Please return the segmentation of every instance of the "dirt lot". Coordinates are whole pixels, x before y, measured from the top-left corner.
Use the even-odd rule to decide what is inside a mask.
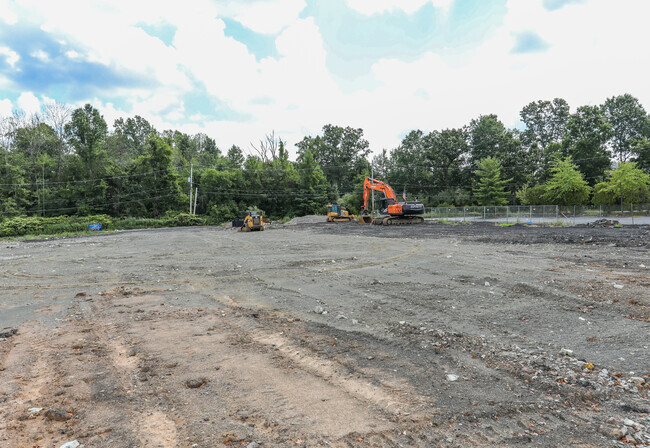
[[[58,240],[0,243],[0,334],[0,418],[0,447],[57,447],[74,440],[88,447],[212,447],[225,446],[434,447],[500,446],[578,447],[631,446],[650,442],[650,355],[650,228],[540,228],[517,226],[427,224],[402,228],[319,223],[277,226],[264,232],[241,233],[219,228],[191,228],[129,232]]]

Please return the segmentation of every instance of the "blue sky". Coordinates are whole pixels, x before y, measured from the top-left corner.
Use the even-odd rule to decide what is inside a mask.
[[[417,128],[427,130],[461,126],[482,114],[497,113],[507,126],[517,126],[519,110],[530,101],[565,97],[573,107],[599,103],[611,95],[631,93],[649,108],[650,92],[646,79],[645,19],[650,11],[649,1],[620,0],[614,5],[610,0],[326,0],[196,0],[192,2],[74,1],[0,0],[0,117],[20,108],[32,114],[50,100],[80,106],[88,101],[100,110],[111,126],[115,118],[142,115],[160,130],[174,128],[190,133],[205,132],[224,148],[236,143],[244,148],[272,131],[292,144],[309,134],[314,135],[327,123],[363,128],[374,151],[393,148],[409,130]]]

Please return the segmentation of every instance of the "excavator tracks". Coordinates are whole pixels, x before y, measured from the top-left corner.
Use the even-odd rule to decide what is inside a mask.
[[[393,225],[411,225],[420,224],[424,223],[424,219],[419,216],[402,216],[400,217],[385,217],[375,218],[371,221],[373,225],[382,225],[386,226]]]

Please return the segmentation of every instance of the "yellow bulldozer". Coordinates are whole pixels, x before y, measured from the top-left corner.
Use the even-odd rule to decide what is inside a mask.
[[[264,231],[264,225],[265,223],[263,217],[254,211],[249,211],[240,226],[238,231],[242,232],[259,231]]]
[[[351,214],[346,210],[341,207],[341,205],[335,204],[328,205],[327,222],[348,222],[354,220],[356,220],[356,216]]]

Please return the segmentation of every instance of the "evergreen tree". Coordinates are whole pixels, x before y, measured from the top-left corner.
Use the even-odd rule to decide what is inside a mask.
[[[501,179],[501,165],[494,158],[488,157],[478,162],[478,169],[476,173],[478,177],[477,187],[473,191],[478,204],[483,206],[492,205],[500,206],[508,204],[507,193],[505,190],[506,186],[512,179]]]

